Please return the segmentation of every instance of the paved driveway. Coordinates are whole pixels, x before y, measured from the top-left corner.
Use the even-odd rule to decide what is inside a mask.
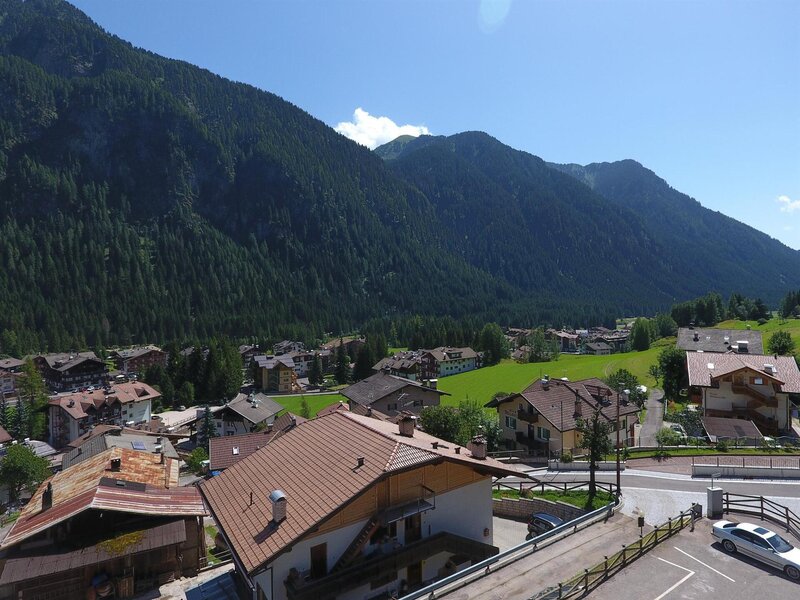
[[[640,431],[639,446],[657,446],[655,436],[658,431],[663,425],[664,405],[662,401],[664,394],[661,389],[652,388],[649,396],[646,402],[647,411],[645,419]]]

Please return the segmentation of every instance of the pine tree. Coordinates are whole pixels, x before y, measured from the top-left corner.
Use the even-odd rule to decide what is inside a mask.
[[[206,451],[208,450],[210,438],[218,436],[210,406],[206,404],[198,433],[198,444],[203,446]]]
[[[343,385],[349,382],[350,378],[350,369],[349,358],[346,352],[343,341],[340,339],[339,345],[337,346],[336,357],[336,362],[334,376],[338,384]]]
[[[315,353],[311,366],[309,370],[309,383],[312,385],[321,385],[324,381],[322,369],[321,359],[318,353]]]

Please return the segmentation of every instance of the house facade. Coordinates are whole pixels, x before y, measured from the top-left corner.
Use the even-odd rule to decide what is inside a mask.
[[[638,407],[621,394],[619,405],[619,418],[617,422],[617,393],[600,380],[595,378],[573,382],[544,378],[534,382],[521,393],[493,400],[485,405],[490,408],[496,408],[499,416],[502,442],[508,450],[517,450],[529,454],[549,457],[567,451],[574,453],[580,449],[580,435],[577,430],[577,422],[581,419],[590,417],[596,409],[603,419],[611,424],[610,440],[616,444],[616,426],[620,431],[620,440],[623,445],[634,437],[634,426],[638,421]]]
[[[105,363],[92,352],[83,352],[81,353],[66,353],[39,355],[33,358],[33,362],[42,375],[46,385],[52,392],[63,392],[86,387],[103,385],[107,378],[107,369]]]
[[[686,352],[690,388],[693,399],[700,402],[704,416],[752,420],[762,433],[772,435],[787,432],[791,427],[789,394],[800,394],[800,372],[793,357],[749,354]]]
[[[129,382],[116,384],[88,392],[60,394],[49,399],[48,413],[49,443],[56,448],[61,448],[90,430],[96,425],[103,424],[122,426],[130,426],[149,422],[151,418],[152,401],[162,395],[153,388],[141,382]]]
[[[149,346],[113,350],[109,354],[109,358],[114,361],[116,368],[121,371],[127,373],[136,373],[140,375],[144,374],[148,368],[158,365],[166,368],[168,359],[168,353],[157,347],[151,345]]]
[[[422,379],[429,380],[474,370],[480,366],[479,357],[475,351],[468,347],[460,348],[441,347],[430,350],[420,350],[421,372]]]
[[[294,361],[290,356],[284,355],[279,356],[265,355],[258,355],[253,358],[253,364],[255,368],[255,383],[257,387],[265,391],[279,392],[286,393],[295,391],[299,391]]]
[[[413,381],[417,381],[422,379],[421,375],[423,370],[422,365],[421,351],[404,351],[398,353],[393,356],[381,359],[378,363],[373,366],[373,370],[378,371],[384,371],[392,375]]]
[[[239,596],[276,600],[306,600],[335,597],[344,600],[378,597],[397,597],[498,552],[492,544],[492,477],[516,473],[485,455],[485,443],[481,438],[465,449],[414,430],[413,419],[395,424],[338,410],[327,416],[307,421],[201,485],[201,491],[233,553]]]

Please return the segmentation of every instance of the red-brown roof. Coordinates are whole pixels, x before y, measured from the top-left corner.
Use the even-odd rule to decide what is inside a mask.
[[[13,438],[4,428],[0,426],[0,444],[9,442],[13,440]]]
[[[96,509],[165,516],[188,516],[205,514],[205,509],[196,487],[178,488],[178,461],[168,458],[161,464],[161,455],[119,448],[111,448],[57,474],[45,481],[34,494],[30,501],[22,510],[19,517],[0,546],[6,548],[43,531],[55,524],[70,518],[87,509]],[[52,506],[44,511],[42,501],[48,484],[52,484]],[[121,459],[119,471],[111,471],[111,459]]]
[[[140,382],[127,382],[112,385],[109,390],[97,389],[93,391],[79,392],[58,395],[50,398],[49,404],[59,406],[74,419],[80,419],[87,416],[87,412],[91,407],[98,408],[104,405],[111,405],[115,403],[125,404],[133,402],[156,399],[162,395],[148,384]]]
[[[216,437],[209,439],[209,457],[211,470],[223,470],[245,458],[278,437],[286,433],[298,424],[303,423],[306,419],[289,413],[285,413],[276,419],[271,427],[263,431],[231,436]]]
[[[768,355],[706,353],[686,352],[689,385],[704,387],[710,387],[713,379],[744,369],[749,369],[780,385],[781,391],[787,393],[800,393],[800,371],[793,357]]]
[[[476,459],[465,449],[444,441],[419,431],[412,437],[401,437],[395,424],[343,411],[334,411],[330,415],[305,422],[215,477],[202,483],[201,490],[214,516],[244,568],[250,573],[292,545],[312,529],[385,476],[415,466],[448,460],[498,475],[520,475],[494,459]],[[269,494],[278,489],[283,491],[288,501],[286,519],[277,526],[271,523],[272,511]],[[364,457],[363,466],[357,467],[357,457]]]

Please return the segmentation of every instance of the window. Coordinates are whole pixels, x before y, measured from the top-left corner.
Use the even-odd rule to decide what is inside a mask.
[[[506,428],[515,429],[516,429],[517,425],[517,421],[516,418],[509,416],[505,416],[505,424]]]
[[[752,383],[755,385],[763,385],[763,378],[759,377],[755,377],[752,379]]]
[[[390,403],[388,404],[387,405],[387,409],[390,411],[396,411],[398,406],[397,403]]]
[[[327,575],[327,544],[325,543],[310,547],[311,569],[310,575],[312,579],[320,578]]]
[[[537,436],[539,439],[548,440],[550,439],[550,433],[549,429],[541,427],[537,427]]]
[[[413,406],[416,407],[423,406],[423,401],[421,400],[414,400],[413,402]]]

